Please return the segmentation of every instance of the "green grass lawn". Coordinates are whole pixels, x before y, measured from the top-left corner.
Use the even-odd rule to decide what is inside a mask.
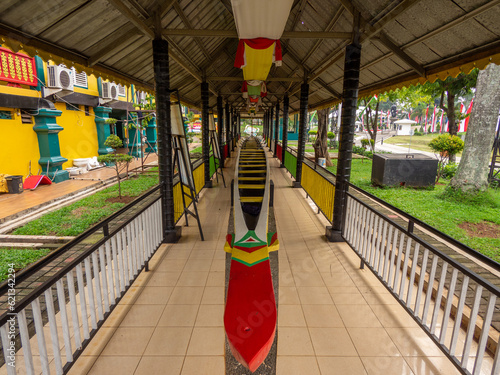
[[[45,235],[68,236],[76,236],[123,207],[126,203],[118,202],[111,203],[107,201],[109,198],[118,197],[118,185],[116,184],[67,206],[55,211],[51,212],[16,229],[12,234],[21,235]],[[135,197],[152,187],[158,183],[158,175],[138,175],[140,176],[121,181],[122,191],[122,196],[128,196]]]
[[[445,196],[444,192],[449,180],[440,180],[444,185],[436,185],[434,189],[414,189],[401,187],[389,188],[372,187],[371,182],[371,172],[372,160],[352,160],[352,171],[351,182],[361,188],[434,227],[474,249],[500,262],[500,238],[481,238],[468,235],[466,231],[457,226],[463,222],[476,223],[484,221],[491,222],[500,225],[500,189],[490,188],[487,192],[474,201],[460,200]],[[328,168],[335,173],[336,166]]]
[[[396,145],[403,147],[408,147],[409,144],[412,149],[423,151],[432,152],[434,151],[428,146],[429,142],[437,136],[436,134],[427,134],[422,136],[395,136],[384,140],[384,144],[385,143]]]
[[[23,268],[36,261],[50,252],[50,250],[46,249],[27,249],[5,248],[0,248],[0,282],[1,282],[7,279],[9,275],[9,265],[14,263],[14,269],[17,271]]]

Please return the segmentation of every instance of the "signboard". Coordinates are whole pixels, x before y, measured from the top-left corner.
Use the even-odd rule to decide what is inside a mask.
[[[171,128],[173,139],[173,147],[179,151],[177,154],[179,159],[178,164],[181,180],[184,185],[189,186],[196,192],[191,163],[189,155],[189,148],[187,143],[183,119],[180,105],[176,103],[177,104],[171,104]]]
[[[0,47],[0,81],[4,81],[32,86],[37,86],[37,81],[35,59],[21,53],[14,53],[7,49]]]

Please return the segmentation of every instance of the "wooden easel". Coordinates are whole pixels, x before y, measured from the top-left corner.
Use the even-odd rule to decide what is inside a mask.
[[[191,164],[189,157],[189,151],[187,143],[180,101],[180,100],[175,104],[171,104],[172,142],[173,151],[174,155],[173,168],[177,165],[179,175],[182,198],[186,223],[188,227],[188,214],[194,217],[197,221],[201,240],[204,241],[204,237],[197,208],[197,203],[198,201],[195,187],[193,174]],[[189,205],[186,202],[186,197],[190,198],[193,205],[194,212],[189,209]]]
[[[225,181],[221,165],[221,161],[220,148],[219,148],[217,132],[215,128],[215,124],[213,114],[211,114],[209,120],[209,128],[210,144],[212,148],[214,156],[214,160],[216,171],[216,180],[218,184],[218,176],[221,175],[224,187],[226,187]]]

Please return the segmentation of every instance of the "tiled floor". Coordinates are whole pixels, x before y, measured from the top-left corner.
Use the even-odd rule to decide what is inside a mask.
[[[275,212],[280,243],[279,257],[280,279],[278,323],[278,354],[277,373],[281,375],[384,374],[456,374],[456,369],[380,284],[370,271],[359,269],[359,259],[347,245],[327,242],[324,237],[326,221],[311,208],[302,189],[291,189],[289,179],[273,160],[272,177],[275,184]],[[122,302],[71,370],[70,374],[128,374],[211,375],[224,374],[224,331],[222,318],[224,306],[224,244],[229,214],[230,196],[228,188],[215,187],[204,191],[199,207],[206,241],[201,242],[195,224],[183,229],[183,236],[179,243],[162,247],[152,259],[149,273],[142,273]]]

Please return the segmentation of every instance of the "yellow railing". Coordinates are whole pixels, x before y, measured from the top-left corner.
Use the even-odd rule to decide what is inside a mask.
[[[334,195],[335,188],[334,184],[305,163],[302,163],[302,179],[301,183],[303,188],[323,213],[331,223],[333,217]]]
[[[174,186],[173,190],[174,200],[174,218],[176,222],[181,218],[184,212],[183,208],[183,204],[181,190],[181,185],[178,181]],[[202,163],[194,169],[193,174],[196,192],[197,195],[201,191],[205,184],[204,177],[204,163]],[[185,195],[186,204],[188,207],[191,203],[191,199]],[[189,194],[189,189],[184,185],[184,191]]]

